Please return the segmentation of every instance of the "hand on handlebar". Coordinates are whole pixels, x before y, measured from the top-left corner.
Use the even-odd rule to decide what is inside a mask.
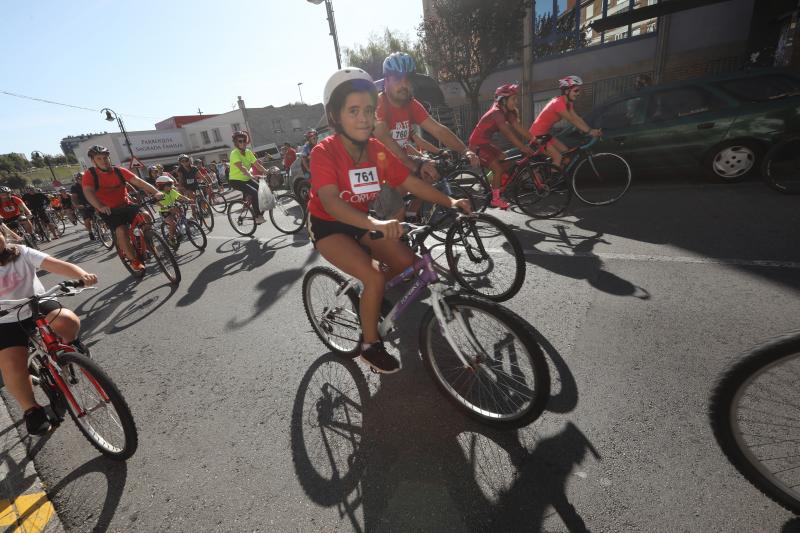
[[[86,287],[92,286],[96,284],[97,282],[97,278],[96,274],[90,273],[86,273],[80,277],[80,279]]]
[[[451,207],[455,209],[459,209],[466,214],[472,214],[472,205],[468,199],[455,199],[451,198]]]
[[[431,183],[439,179],[439,174],[433,161],[427,161],[423,163],[420,171],[421,175],[420,177],[427,182]]]
[[[470,150],[467,150],[464,154],[469,160],[471,166],[476,167],[476,168],[480,166],[480,161],[476,153]]]
[[[602,135],[602,130],[600,129],[590,129],[588,133],[587,134],[592,137],[601,137]]]
[[[104,205],[100,208],[96,210],[101,213],[106,215],[110,215],[111,213],[111,208],[105,205]]]
[[[373,231],[378,231],[383,233],[383,238],[388,239],[399,239],[403,234],[403,228],[398,220],[385,220],[371,219]]]

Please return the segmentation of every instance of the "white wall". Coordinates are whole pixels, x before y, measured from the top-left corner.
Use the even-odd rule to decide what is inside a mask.
[[[244,118],[241,110],[238,109],[233,111],[184,125],[182,129],[185,131],[190,151],[209,149],[224,144],[228,146],[232,146],[231,135],[233,132],[232,125],[238,123],[241,130],[246,128]],[[221,141],[214,141],[213,128],[218,128],[220,133]],[[204,143],[202,137],[202,131],[207,131],[209,136],[210,143]]]

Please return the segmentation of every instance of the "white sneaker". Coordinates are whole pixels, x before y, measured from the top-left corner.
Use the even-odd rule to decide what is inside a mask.
[[[265,220],[263,216],[260,215],[256,217],[255,216],[255,220],[256,224],[261,224],[265,223]]]

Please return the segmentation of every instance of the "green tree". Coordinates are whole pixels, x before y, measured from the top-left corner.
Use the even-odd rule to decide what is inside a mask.
[[[26,181],[22,177],[17,174],[16,174],[3,178],[0,182],[3,185],[13,189],[20,189],[27,185]]]
[[[366,45],[358,45],[354,48],[344,48],[345,61],[347,65],[362,68],[375,79],[383,78],[382,67],[384,59],[392,52],[405,52],[412,56],[416,63],[418,72],[427,73],[427,67],[419,43],[413,42],[405,35],[391,31],[387,27],[383,35],[371,34]]]
[[[424,55],[429,64],[437,70],[442,80],[456,81],[461,85],[471,104],[473,116],[478,116],[480,88],[485,79],[496,69],[510,60],[518,59],[522,52],[523,28],[526,0],[432,0],[433,15],[425,19],[419,27],[418,32]]]

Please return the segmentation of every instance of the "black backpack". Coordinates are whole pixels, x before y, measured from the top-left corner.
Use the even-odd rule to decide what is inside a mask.
[[[94,188],[95,190],[99,189],[99,178],[95,167],[90,167],[89,170],[93,176],[94,184]],[[126,183],[126,182],[119,168],[114,165],[112,168],[119,179],[124,188]]]

